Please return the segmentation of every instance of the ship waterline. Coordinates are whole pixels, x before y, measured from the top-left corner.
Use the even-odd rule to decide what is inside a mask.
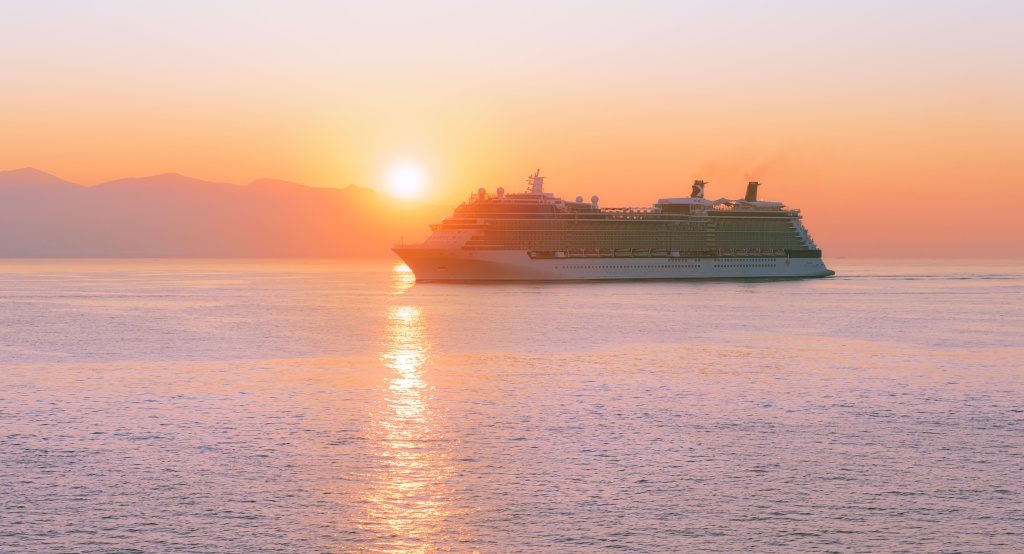
[[[820,258],[793,258],[786,256],[741,257],[589,258],[574,258],[564,257],[540,258],[534,252],[518,251],[445,251],[412,245],[394,247],[395,251],[414,273],[418,281],[498,280],[683,279],[821,277],[833,275]]]
[[[393,249],[421,281],[643,279],[786,278],[823,277],[834,275],[823,263],[820,251],[803,225],[799,211],[778,203],[757,200],[758,182],[749,183],[745,198],[737,200],[722,199],[711,201],[704,198],[705,182],[696,180],[689,198],[662,198],[650,208],[600,208],[596,196],[586,203],[581,196],[571,203],[544,191],[539,171],[530,177],[528,191],[506,195],[501,187],[492,195],[483,189],[455,209],[453,215],[432,227],[433,233],[422,244],[396,245]]]

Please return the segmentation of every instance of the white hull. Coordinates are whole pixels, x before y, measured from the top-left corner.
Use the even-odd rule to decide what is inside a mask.
[[[694,258],[672,257],[585,257],[531,258],[527,251],[498,251],[450,249],[413,245],[393,247],[395,251],[415,274],[418,281],[579,280],[642,279],[700,279],[824,277],[834,275],[833,271],[827,269],[820,258],[791,258],[783,256],[717,257]]]

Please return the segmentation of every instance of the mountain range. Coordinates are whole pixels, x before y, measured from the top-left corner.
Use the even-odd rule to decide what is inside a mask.
[[[0,172],[0,257],[236,257],[251,258],[284,257],[310,258],[391,256],[390,247],[401,238],[420,240],[429,233],[428,225],[451,213],[449,207],[402,202],[365,187],[319,188],[273,179],[259,179],[245,186],[205,181],[171,173],[149,177],[121,179],[88,187],[72,183],[33,168]]]

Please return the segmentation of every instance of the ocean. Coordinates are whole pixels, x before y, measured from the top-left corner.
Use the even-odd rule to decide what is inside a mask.
[[[14,553],[169,552],[1024,552],[1024,263],[1013,261],[826,260],[837,277],[811,280],[420,284],[396,261],[136,260],[0,260],[0,551]]]

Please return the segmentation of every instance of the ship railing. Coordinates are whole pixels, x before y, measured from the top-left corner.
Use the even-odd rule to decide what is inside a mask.
[[[662,213],[660,209],[644,208],[628,208],[601,208],[600,213],[605,216],[610,216],[615,219],[651,219],[651,216],[658,216]]]
[[[642,214],[659,213],[650,207],[625,207],[621,208],[601,208],[600,213]]]
[[[788,215],[795,216],[799,214],[801,210],[787,207],[769,206],[751,206],[747,205],[739,206],[734,204],[728,205],[720,204],[712,207],[713,210],[724,211],[759,211],[782,212]]]

